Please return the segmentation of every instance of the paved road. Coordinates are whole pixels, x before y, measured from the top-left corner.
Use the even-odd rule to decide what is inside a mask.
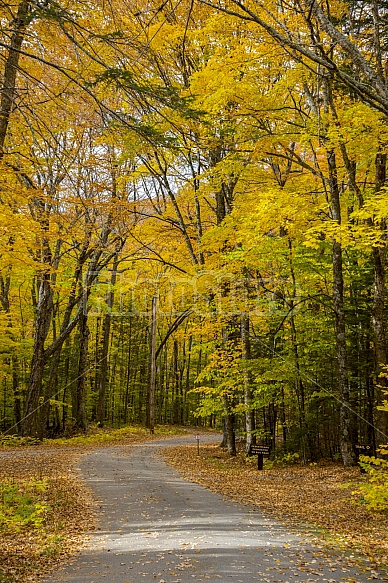
[[[88,454],[82,459],[81,470],[100,501],[101,508],[100,527],[92,536],[89,546],[61,571],[45,581],[49,583],[153,583],[232,582],[239,583],[262,582],[271,583],[320,582],[330,583],[365,582],[371,578],[371,571],[360,573],[341,557],[318,552],[301,536],[289,533],[279,522],[266,518],[258,511],[230,502],[198,485],[182,480],[176,471],[166,465],[157,451],[167,443],[163,441],[144,444],[129,448],[111,447]],[[187,442],[187,438],[173,439],[173,444]]]

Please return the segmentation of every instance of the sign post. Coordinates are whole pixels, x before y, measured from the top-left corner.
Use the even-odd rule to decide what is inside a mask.
[[[372,446],[368,444],[357,444],[354,446],[357,451],[358,455],[367,455],[371,454],[372,450]]]
[[[257,467],[258,471],[264,470],[263,469],[263,464],[264,456],[267,456],[266,457],[270,455],[270,447],[266,445],[258,444],[260,445],[251,445],[250,450],[250,455],[257,455],[258,457],[258,463]]]
[[[199,451],[200,435],[198,434],[196,434],[197,450],[197,454],[199,457]]]

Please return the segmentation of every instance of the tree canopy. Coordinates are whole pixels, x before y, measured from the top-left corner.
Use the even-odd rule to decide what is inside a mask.
[[[356,443],[369,443],[373,449],[388,442],[387,385],[386,297],[388,93],[387,3],[295,0],[288,3],[241,0],[157,2],[17,1],[0,5],[0,358],[1,362],[0,425],[3,432],[43,437],[86,428],[91,421],[119,426],[130,422],[196,424],[223,427],[228,452],[234,455],[236,430],[246,438],[247,449],[257,441],[285,453],[297,451],[304,461],[328,456],[350,466],[357,460]]]

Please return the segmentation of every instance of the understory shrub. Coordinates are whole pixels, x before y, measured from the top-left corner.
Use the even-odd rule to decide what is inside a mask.
[[[43,481],[36,481],[32,482],[26,482],[17,484],[9,482],[0,483],[0,531],[19,531],[23,528],[28,526],[38,530],[45,521],[47,513],[50,509],[49,505],[44,501],[44,494],[48,486],[47,482]]]
[[[367,481],[364,483],[359,485],[358,489],[362,496],[362,502],[371,510],[377,512],[388,513],[388,460],[371,456],[360,456],[360,466],[365,470]],[[388,451],[380,450],[381,454],[387,454]]]

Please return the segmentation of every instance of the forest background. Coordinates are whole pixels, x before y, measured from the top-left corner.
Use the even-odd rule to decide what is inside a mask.
[[[63,2],[23,0],[15,3],[1,2],[0,181],[0,425],[3,432],[42,437],[86,429],[90,422],[119,426],[131,423],[199,424],[224,428],[225,444],[234,455],[236,429],[246,438],[247,448],[257,440],[285,455],[298,455],[303,461],[329,457],[351,466],[356,460],[356,443],[370,444],[372,451],[388,441],[386,315],[385,285],[387,221],[388,3],[373,1],[219,1],[139,1]]]

